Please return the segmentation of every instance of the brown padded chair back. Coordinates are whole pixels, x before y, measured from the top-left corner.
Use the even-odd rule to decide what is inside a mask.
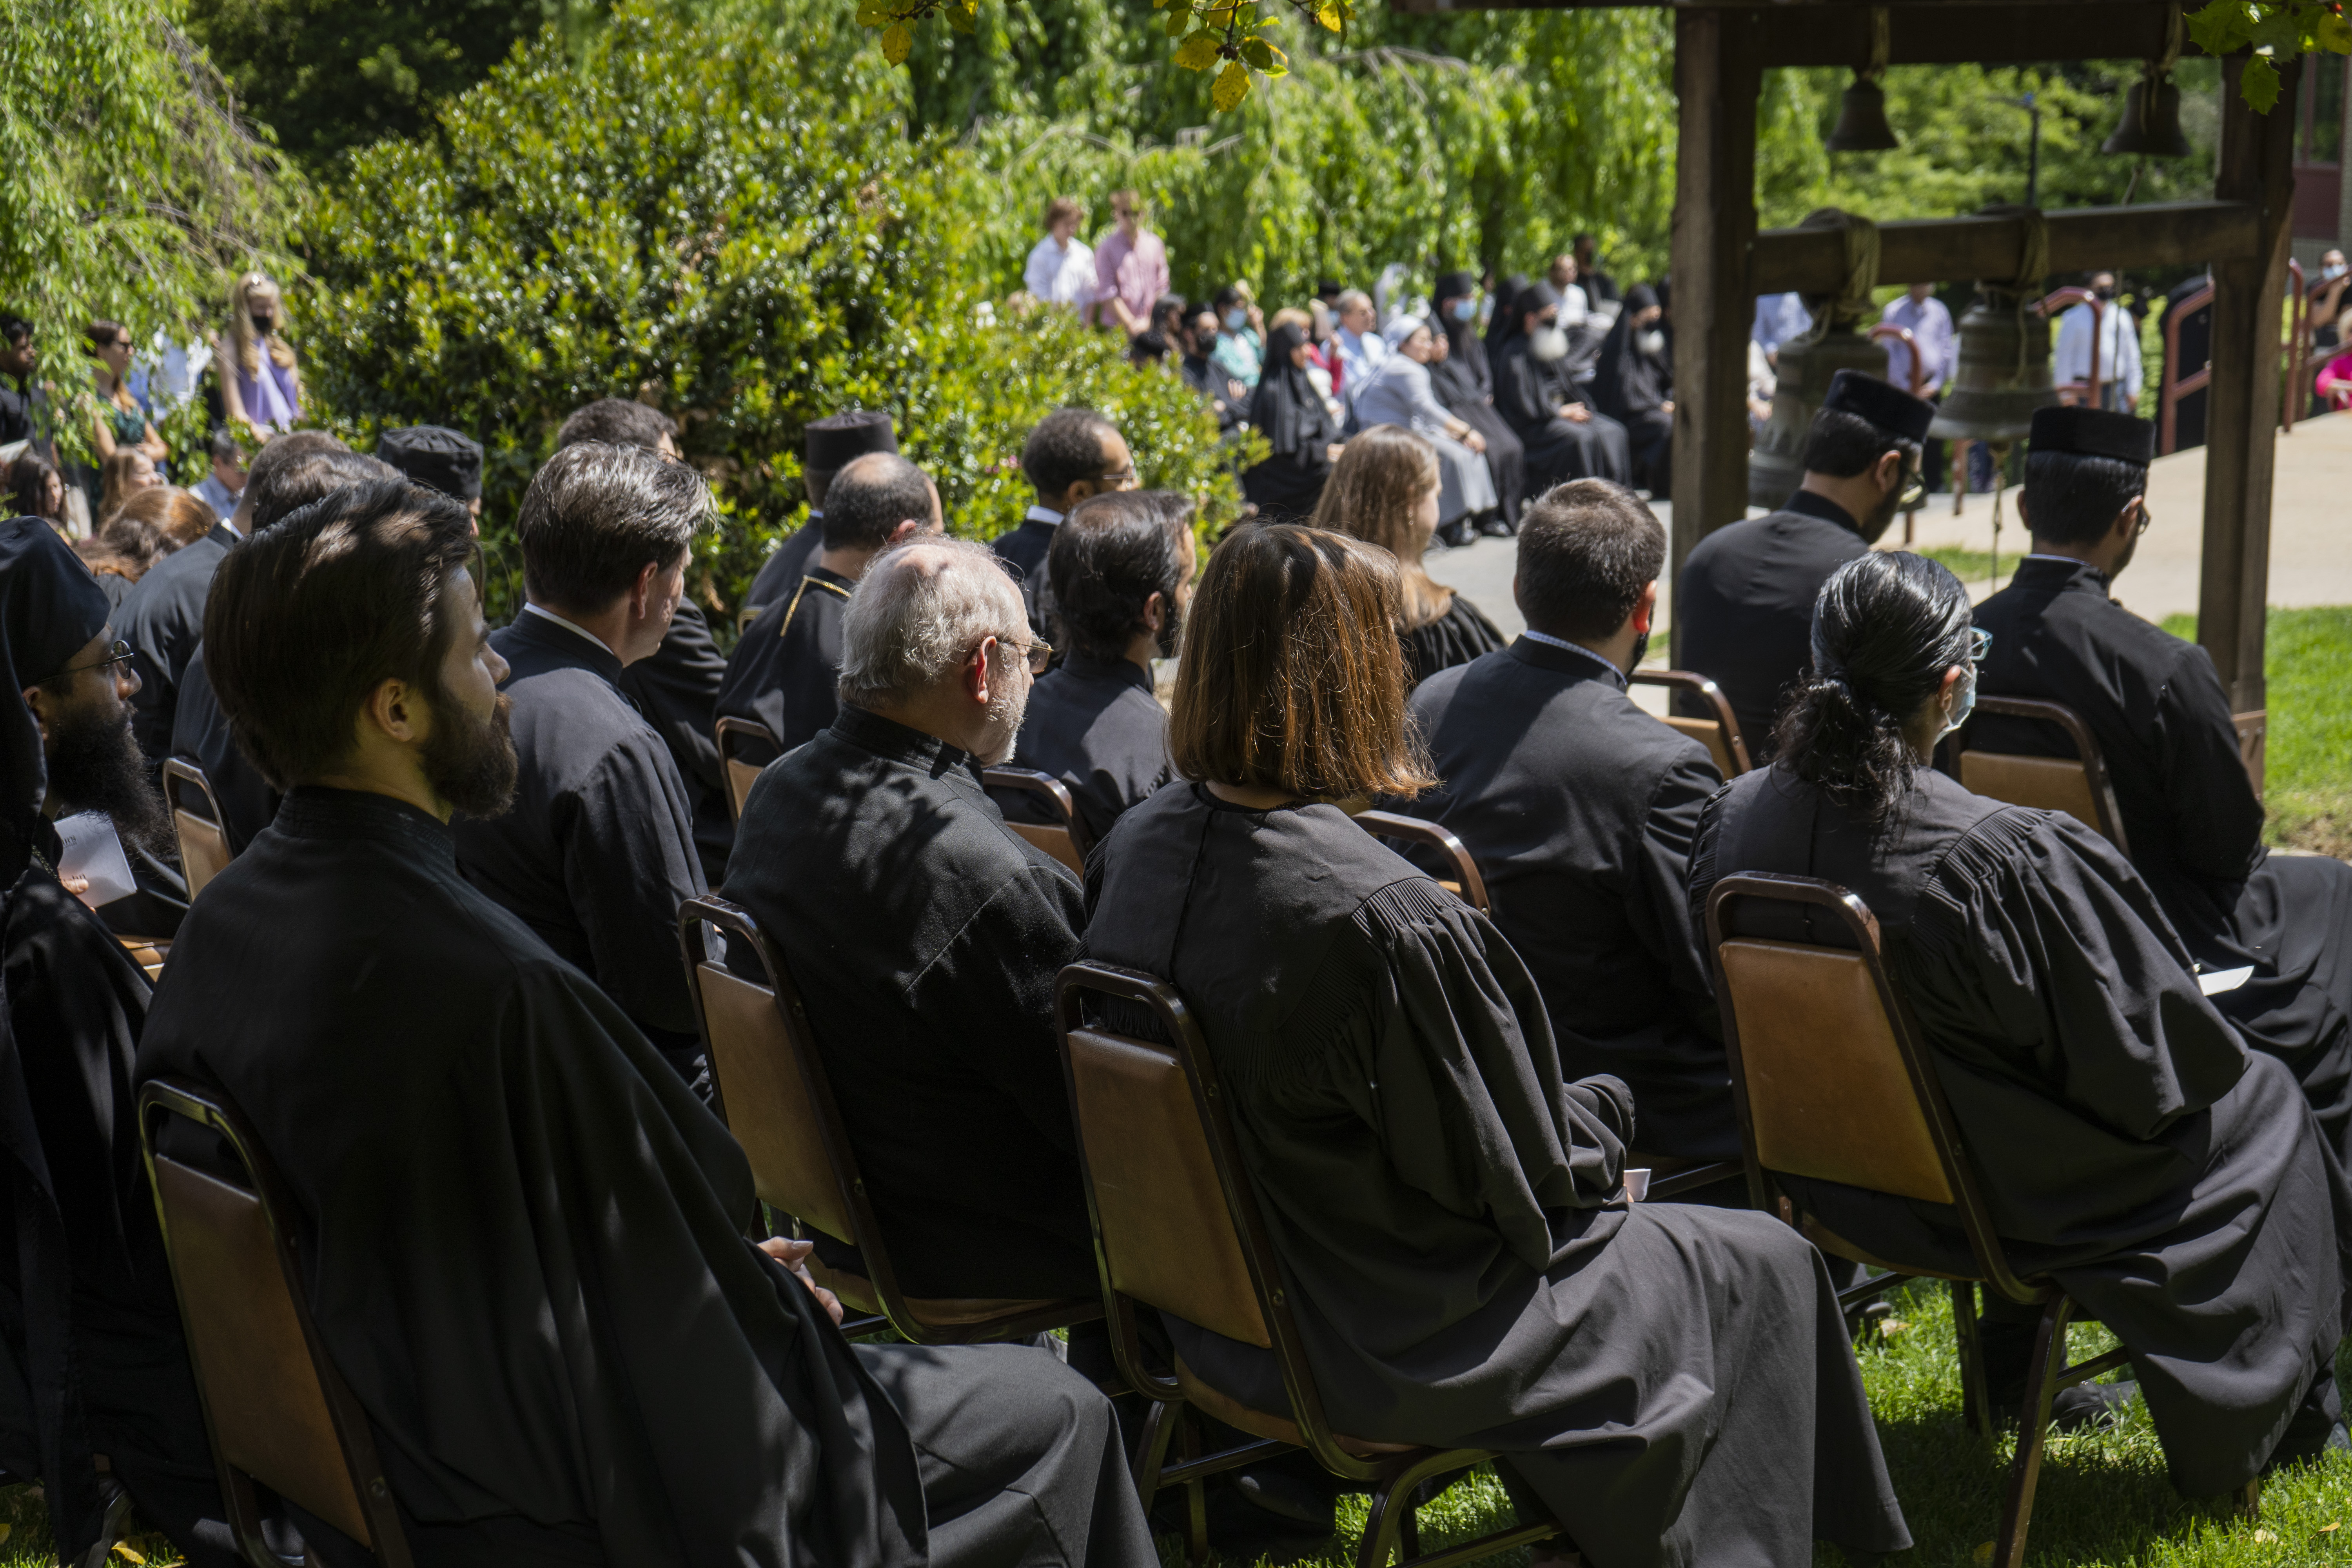
[[[203,772],[180,758],[166,759],[163,770],[163,786],[171,810],[184,875],[191,900],[235,858],[223,829],[218,804]],[[191,805],[202,805],[202,813],[190,810]]]
[[[1712,717],[1694,718],[1670,713],[1662,716],[1664,723],[1706,746],[1720,774],[1727,780],[1749,770],[1749,755],[1734,710],[1717,685],[1707,677],[1690,670],[1641,668],[1629,677],[1631,683],[1661,687],[1706,707]]]
[[[755,721],[731,717],[721,717],[715,723],[715,737],[727,783],[731,822],[740,822],[751,789],[764,766],[741,760],[737,753],[746,742],[758,742],[772,753],[781,751],[773,732]]]
[[[1482,914],[1491,914],[1490,901],[1483,878],[1468,850],[1458,837],[1436,823],[1384,811],[1366,810],[1355,814],[1353,820],[1375,837],[1429,849],[1450,865],[1452,875],[1439,877],[1440,885]]]
[[[405,1565],[409,1559],[365,1418],[336,1373],[307,1310],[289,1239],[291,1216],[276,1175],[224,1096],[194,1083],[167,1079],[149,1084],[141,1096],[141,1124],[158,1212],[215,1457],[225,1469],[233,1523],[249,1559],[259,1541],[247,1477],[372,1548],[383,1563]],[[166,1114],[182,1117],[210,1132],[241,1165],[247,1184],[238,1184],[160,1152],[155,1129]]]
[[[2232,714],[2233,726],[2237,733],[2240,753],[2254,794],[2258,799],[2263,796],[2265,786],[2267,713],[2266,709]]]
[[[1958,780],[1969,792],[2015,805],[2064,813],[2107,837],[2120,853],[2130,853],[2098,744],[2080,717],[2063,705],[2038,700],[1983,695],[1976,700],[1977,713],[2039,721],[2065,731],[2077,754],[2072,758],[1996,752],[1968,744],[1958,752]]]
[[[1055,826],[1006,820],[1005,826],[1014,834],[1065,864],[1082,879],[1086,873],[1086,855],[1090,846],[1084,841],[1084,828],[1076,813],[1074,800],[1066,784],[1040,771],[998,765],[983,770],[982,780],[987,788],[1022,794],[1059,819]]]

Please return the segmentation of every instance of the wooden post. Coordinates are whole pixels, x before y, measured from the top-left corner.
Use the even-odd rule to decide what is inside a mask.
[[[1754,200],[1754,157],[1759,77],[1757,14],[1742,8],[1677,8],[1675,79],[1679,106],[1676,193],[1672,232],[1671,268],[1674,339],[1673,531],[1670,572],[1676,578],[1694,544],[1708,531],[1746,516],[1748,435],[1745,401],[1747,342],[1754,308],[1749,284],[1749,255],[1757,226]],[[1680,648],[1680,616],[1674,613],[1674,642]]]
[[[2223,62],[2221,128],[2215,199],[2251,203],[2259,209],[2257,245],[2250,258],[2215,264],[2207,432],[2207,477],[2198,637],[2216,666],[2234,711],[2246,712],[2266,707],[2263,659],[2274,446],[2282,410],[2279,342],[2293,206],[2292,149],[2300,61],[2281,63],[2281,96],[2270,114],[2257,114],[2244,103],[2238,89],[2245,55]]]

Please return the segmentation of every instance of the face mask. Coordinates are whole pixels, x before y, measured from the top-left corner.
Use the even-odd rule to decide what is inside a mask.
[[[1538,362],[1551,363],[1563,359],[1568,352],[1568,342],[1566,334],[1558,325],[1539,326],[1530,338],[1530,353]]]
[[[1466,323],[1472,321],[1476,313],[1476,302],[1470,299],[1464,298],[1450,302],[1448,309],[1451,318],[1457,321]]]
[[[1974,665],[1963,667],[1962,678],[1956,687],[1951,705],[1947,710],[1945,726],[1941,733],[1948,734],[1960,728],[1971,715],[1977,696],[1977,677]]]
[[[1227,311],[1223,319],[1226,330],[1237,332],[1243,330],[1247,322],[1247,314],[1245,310],[1236,308]]]
[[[258,334],[266,335],[269,331],[273,319],[270,315],[257,314],[251,318],[254,330]]]
[[[1665,344],[1664,334],[1660,331],[1652,328],[1637,334],[1636,345],[1640,352],[1646,356],[1655,356],[1663,352]]]
[[[2115,297],[2116,291],[2114,286],[2101,286],[2093,290],[2095,297],[2103,301],[2112,300]]]
[[[1651,635],[1646,629],[1638,633],[1628,663],[1628,675],[1639,668],[1646,655]]]

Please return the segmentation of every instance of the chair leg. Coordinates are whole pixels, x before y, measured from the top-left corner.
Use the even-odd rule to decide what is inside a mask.
[[[1977,1310],[1977,1288],[1973,1282],[1954,1280],[1949,1283],[1962,1387],[1964,1418],[1989,1447],[1997,1440],[1997,1425],[1985,1369]]]
[[[2235,1517],[2248,1522],[2259,1521],[2263,1483],[2258,1475],[2232,1495],[2232,1512]]]
[[[2061,1293],[2044,1310],[2037,1331],[2033,1359],[2028,1370],[2016,1454],[2011,1468],[2008,1498],[1993,1560],[1993,1568],[2021,1568],[2057,1379],[2066,1367],[2066,1327],[2074,1313],[2074,1302]]]
[[[1418,1486],[1403,1497],[1403,1505],[1398,1519],[1398,1533],[1401,1562],[1409,1562],[1422,1554],[1418,1529]]]
[[[1204,1479],[1197,1478],[1187,1482],[1187,1561],[1194,1568],[1201,1568],[1206,1562],[1209,1548]],[[1200,1436],[1198,1424],[1190,1405],[1184,1405],[1181,1414],[1180,1455],[1188,1462],[1200,1457]]]
[[[1181,1406],[1155,1401],[1139,1436],[1131,1463],[1131,1471],[1142,1507],[1149,1511],[1158,1490],[1169,1444],[1175,1432]]]

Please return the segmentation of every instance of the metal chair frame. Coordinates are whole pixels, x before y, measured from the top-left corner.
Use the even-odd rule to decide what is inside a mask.
[[[985,787],[1017,792],[1041,801],[1059,820],[1050,825],[1007,821],[1005,826],[1019,837],[1061,861],[1083,878],[1086,860],[1093,847],[1091,837],[1078,814],[1071,792],[1062,781],[1042,771],[1003,765],[984,768],[982,778]],[[1046,836],[1058,832],[1067,839],[1067,854]]]
[[[2067,736],[2084,770],[2097,821],[2084,825],[2095,828],[2127,859],[2130,853],[2110,776],[2100,747],[2085,721],[2072,709],[2053,701],[1983,694],[1976,699],[1974,713],[2035,721],[2058,726]],[[1956,753],[1982,749],[1969,743],[1972,724],[1956,737]],[[1988,751],[1987,755],[2020,755]]]
[[[251,1476],[231,1463],[215,1424],[194,1323],[188,1321],[185,1284],[180,1279],[178,1257],[172,1245],[172,1225],[157,1176],[157,1125],[164,1114],[178,1115],[214,1134],[239,1163],[267,1223],[288,1295],[335,1433],[351,1487],[369,1529],[373,1559],[384,1568],[413,1568],[413,1557],[379,1458],[371,1421],[338,1371],[311,1316],[298,1259],[295,1205],[274,1165],[237,1108],[221,1092],[187,1079],[162,1079],[149,1082],[139,1093],[138,1110],[142,1152],[176,1289],[228,1519],[239,1552],[254,1568],[302,1568],[310,1557],[284,1558],[266,1544],[254,1482],[271,1485],[270,1478]]]
[[[228,843],[226,824],[215,795],[203,771],[183,758],[167,758],[162,767],[162,789],[172,815],[183,868],[192,900],[218,871],[208,871],[200,881],[194,873],[199,856],[192,852],[187,822],[201,817],[219,837],[224,867],[236,857]],[[183,799],[184,793],[192,791],[200,797],[203,812],[191,812]]]
[[[845,1335],[869,1334],[887,1325],[913,1344],[936,1345],[1001,1342],[1095,1319],[1100,1309],[1091,1301],[1056,1301],[1051,1309],[1005,1314],[969,1323],[933,1325],[921,1321],[908,1305],[874,1212],[853,1146],[837,1106],[800,995],[785,963],[749,910],[714,895],[684,900],[679,917],[681,948],[699,1031],[710,1058],[711,1109],[724,1123],[727,1114],[719,1057],[712,1044],[699,974],[704,964],[732,973],[701,949],[704,926],[723,931],[752,952],[763,970],[800,1081],[816,1117],[843,1212],[849,1216],[853,1236],[835,1238],[858,1247],[882,1312],[845,1318],[840,1328]]]
[[[1685,695],[1706,706],[1721,728],[1726,747],[1735,764],[1731,776],[1749,771],[1754,766],[1735,711],[1720,689],[1710,678],[1692,670],[1638,668],[1629,676],[1629,683],[1655,686]]]
[[[1372,1485],[1370,1510],[1356,1558],[1357,1568],[1384,1568],[1402,1546],[1402,1568],[1447,1568],[1561,1534],[1556,1521],[1523,1524],[1426,1554],[1420,1552],[1416,1510],[1423,1483],[1458,1473],[1496,1457],[1486,1449],[1423,1447],[1368,1458],[1349,1453],[1331,1426],[1288,1300],[1281,1269],[1232,1129],[1217,1068],[1194,1016],[1171,984],[1143,972],[1084,962],[1066,966],[1056,982],[1055,1016],[1074,1124],[1079,1118],[1079,1099],[1068,1041],[1081,1029],[1173,1056],[1182,1068],[1280,1373],[1293,1420],[1307,1451],[1334,1477]],[[1161,1488],[1181,1485],[1189,1490],[1188,1560],[1198,1564],[1206,1552],[1204,1482],[1206,1478],[1288,1451],[1294,1445],[1266,1437],[1201,1457],[1180,1381],[1146,1365],[1135,1320],[1135,1301],[1115,1289],[1094,1176],[1080,1134],[1080,1163],[1115,1364],[1129,1386],[1155,1403],[1134,1458],[1135,1481],[1146,1509]],[[1084,1023],[1078,999],[1090,993],[1150,1007],[1168,1032],[1171,1045],[1143,1041]],[[1171,1438],[1181,1425],[1184,1448],[1176,1463],[1167,1461]]]
[[[763,744],[781,754],[781,746],[774,733],[758,721],[723,715],[715,721],[714,736],[726,787],[731,825],[740,822],[741,809],[750,789],[747,784],[738,790],[735,769],[739,766],[751,768],[754,764],[739,761],[736,752],[743,742]]]
[[[1465,844],[1454,835],[1437,823],[1382,810],[1366,810],[1355,814],[1353,820],[1375,837],[1400,841],[1433,851],[1453,862],[1455,881],[1448,888],[1468,906],[1483,914],[1491,914],[1491,904],[1484,879]]]
[[[1820,879],[1746,873],[1724,878],[1710,893],[1705,918],[1721,1016],[1752,1205],[1778,1216],[1820,1245],[1842,1239],[1808,1226],[1759,1158],[1734,994],[1720,953],[1727,940],[1725,910],[1738,900],[1774,900],[1828,911],[1851,939],[1871,978],[1979,1271],[1972,1279],[1885,1263],[1845,1243],[1845,1256],[1885,1271],[1840,1294],[1841,1306],[1859,1301],[1906,1278],[1939,1277],[1949,1282],[1961,1363],[1964,1415],[1990,1446],[1996,1429],[1977,1328],[1975,1289],[1979,1284],[2013,1302],[2042,1308],[2024,1391],[2022,1421],[1992,1562],[1996,1568],[2021,1568],[2054,1394],[2126,1364],[2129,1348],[2119,1347],[2069,1366],[2064,1332],[2078,1307],[2053,1281],[2020,1277],[2008,1261],[1914,1013],[1886,969],[1879,925],[1864,901],[1850,890]],[[2258,1479],[2241,1495],[2241,1507],[2251,1512],[2260,1498]],[[1812,943],[1776,943],[1801,949]]]

